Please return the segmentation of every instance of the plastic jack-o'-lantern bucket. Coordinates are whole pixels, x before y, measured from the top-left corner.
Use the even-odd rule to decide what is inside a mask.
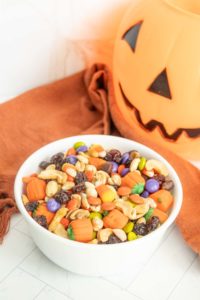
[[[148,139],[150,137],[184,157],[193,160],[200,160],[200,0],[134,0],[133,4],[124,17],[121,23],[116,40],[114,52],[114,86],[116,102],[117,107],[127,125],[127,131],[135,128],[142,130]]]

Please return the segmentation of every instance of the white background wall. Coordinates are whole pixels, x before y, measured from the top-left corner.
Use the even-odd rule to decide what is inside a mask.
[[[100,61],[111,65],[111,57],[113,41],[119,22],[128,4],[132,0],[0,0],[0,102],[7,100],[29,89],[55,80],[66,76],[85,67],[95,61]]]

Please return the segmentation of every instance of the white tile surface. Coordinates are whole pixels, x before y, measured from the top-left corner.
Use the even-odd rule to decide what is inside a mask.
[[[21,221],[23,220],[23,218],[21,214],[19,213],[15,214],[14,214],[11,219],[10,226],[11,227],[13,227]]]
[[[43,255],[39,249],[35,249],[30,256],[27,257],[20,266],[20,268],[39,279],[48,284],[52,287],[64,293],[68,293],[68,272],[67,272],[63,269],[57,266],[47,258]]]
[[[186,300],[190,299],[195,300],[199,300],[200,298],[200,287],[199,289],[200,281],[200,260],[199,256],[198,256],[193,263],[190,268],[184,275],[182,279],[176,287],[169,298],[169,300],[178,300],[176,299]]]
[[[135,296],[130,294],[126,291],[100,278],[94,278],[83,276],[79,276],[75,274],[69,273],[67,284],[68,284],[68,295],[72,297],[73,299],[78,300],[82,299],[93,300],[111,299],[116,300],[139,300],[139,298]]]
[[[194,252],[187,246],[180,235],[177,228],[174,229],[165,241],[146,266],[143,271],[130,286],[128,290],[139,296],[145,300],[149,300],[149,295],[151,295],[151,300],[164,300],[170,293],[180,280],[185,272],[191,264],[196,256]],[[144,283],[146,284],[144,289]]]
[[[35,245],[31,239],[23,234],[14,229],[11,229],[7,236],[5,238],[3,245],[0,246],[0,281],[7,275],[8,275],[10,271],[19,265],[20,261],[21,263],[25,257],[31,253],[31,252],[35,247]]]
[[[48,300],[46,299],[51,300],[68,300],[72,299],[68,297],[47,286],[41,291],[41,293],[34,299],[37,300]]]
[[[25,235],[30,236],[29,233],[28,227],[26,222],[23,218],[21,219],[20,220],[15,226],[15,229],[19,231],[20,232],[24,233]]]
[[[124,289],[126,289],[131,283],[134,279],[136,279],[140,272],[142,272],[144,265],[140,264],[136,265],[135,265],[134,269],[129,269],[128,272],[121,277],[117,275],[113,276],[114,275],[110,276],[104,277],[104,279]]]
[[[14,299],[27,300],[32,300],[41,290],[44,286],[44,284],[40,281],[32,277],[25,272],[17,268],[1,283],[0,284],[0,299],[3,300],[10,300]]]

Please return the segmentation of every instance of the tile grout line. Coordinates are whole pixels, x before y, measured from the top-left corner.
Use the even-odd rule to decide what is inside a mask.
[[[18,223],[15,223],[12,227],[11,225],[10,230],[15,229],[16,226],[23,220],[24,220],[22,215],[23,214],[19,213],[20,214],[22,218],[21,219],[16,222]]]
[[[169,299],[178,286],[181,282],[185,276],[188,271],[192,266],[196,260],[198,256],[198,255],[197,253],[191,263],[187,268],[180,278],[178,282],[176,284],[172,289],[168,295],[165,299],[165,300],[169,300]]]
[[[34,246],[34,247],[21,261],[13,268],[9,271],[9,273],[4,276],[3,279],[0,280],[0,284],[1,283],[5,280],[6,280],[9,275],[16,269],[20,266],[20,264],[24,262],[25,259],[29,257],[36,248],[36,246]]]
[[[172,232],[176,227],[174,224],[171,229],[166,236],[166,239],[161,242],[161,243],[155,251],[150,257],[148,261],[143,265],[141,269],[138,273],[135,279],[128,284],[126,288],[127,291],[131,285],[136,281],[137,277],[139,277],[139,276],[147,265],[149,264],[154,255],[156,255],[156,254],[161,247],[168,238]]]
[[[36,295],[37,296],[33,296],[35,297],[31,300],[36,300],[36,299],[42,292],[46,287],[48,285],[44,285],[41,289]],[[29,275],[29,274],[28,273],[28,275]]]
[[[150,263],[150,261],[152,258],[160,248],[163,245],[164,241],[158,246],[158,247],[155,252],[151,255],[147,263],[141,266],[141,270],[138,273],[134,280],[129,283],[126,287],[122,288],[119,284],[115,283],[114,283],[110,280],[106,278],[102,277],[101,278],[110,283],[113,284],[118,287],[121,288],[126,291],[139,298],[143,300],[143,299],[129,291],[128,289],[130,286],[130,285],[134,283],[134,282],[137,278],[142,272],[146,266]],[[171,229],[167,235],[166,236],[166,240],[175,228],[175,225],[173,225]]]
[[[125,289],[127,288],[120,287],[120,286],[116,284],[111,281],[109,281],[109,280],[102,277],[100,277],[101,279],[107,282],[116,288],[117,287],[118,289],[119,287],[121,291],[124,291],[128,293],[129,295],[137,297],[139,300],[145,300],[139,296],[137,296],[137,295],[132,293],[127,290]]]
[[[24,267],[20,266],[18,268],[25,272],[29,275],[45,284],[47,286],[61,294],[65,296],[66,298],[66,295],[69,299],[74,300],[74,298],[73,298],[67,294],[57,289],[44,281],[45,280],[40,279],[30,272],[22,268]]]
[[[32,237],[26,233],[17,228],[13,228],[20,233],[21,233],[33,241]]]

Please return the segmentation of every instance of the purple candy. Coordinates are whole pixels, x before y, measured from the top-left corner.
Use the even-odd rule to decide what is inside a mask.
[[[77,153],[82,152],[86,152],[88,149],[88,147],[86,146],[81,146],[77,148],[76,151]]]
[[[153,179],[149,179],[146,181],[145,188],[149,193],[153,193],[159,190],[159,182],[157,180]]]
[[[121,172],[120,174],[122,177],[126,175],[130,170],[129,168],[124,168]]]
[[[54,198],[50,198],[52,199],[49,199],[47,203],[47,207],[50,212],[55,212],[61,207],[60,203],[58,203]]]
[[[65,160],[67,160],[65,161],[71,164],[75,165],[78,159],[77,158],[75,155],[68,155]]]
[[[144,198],[148,198],[149,194],[149,192],[145,190],[144,192],[143,190],[143,192],[140,196]]]
[[[113,162],[111,162],[113,166],[112,169],[112,173],[117,173],[118,168],[118,164],[117,163],[112,161]]]
[[[121,164],[125,164],[129,159],[130,155],[129,157],[129,153],[124,153],[122,156],[121,160]]]

